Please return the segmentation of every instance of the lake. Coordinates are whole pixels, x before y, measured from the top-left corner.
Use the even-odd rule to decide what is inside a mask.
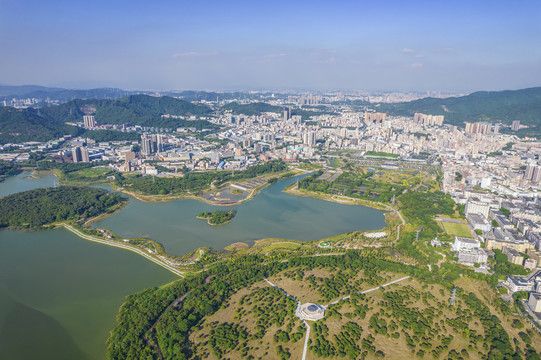
[[[177,279],[173,274],[138,255],[124,250],[86,241],[64,229],[51,231],[33,232],[0,231],[0,357],[8,359],[43,360],[76,359],[101,360],[105,358],[105,341],[114,325],[118,309],[126,296],[149,287],[159,286]],[[124,237],[149,237],[161,242],[171,254],[182,255],[203,246],[219,249],[238,241],[250,243],[257,239],[275,237],[308,241],[356,230],[376,230],[385,226],[383,211],[360,206],[338,204],[318,199],[285,194],[282,190],[297,179],[287,179],[265,188],[254,199],[242,204],[225,208],[214,206],[195,200],[182,200],[149,204],[132,198],[129,204],[119,212],[95,223],[96,227],[107,228]],[[27,172],[0,182],[0,196],[41,187],[55,186],[56,178],[52,173],[33,180]],[[237,210],[237,216],[230,223],[220,226],[210,226],[203,220],[195,219],[200,212],[231,208]]]
[[[109,229],[123,237],[147,237],[158,241],[164,245],[166,252],[176,255],[184,255],[200,247],[204,246],[219,250],[235,242],[244,242],[251,244],[256,240],[264,238],[280,238],[309,241],[357,230],[376,230],[385,227],[384,211],[357,205],[346,205],[309,197],[302,197],[288,194],[283,191],[285,187],[295,182],[297,178],[280,181],[264,189],[254,199],[236,206],[227,207],[210,205],[197,200],[186,199],[167,202],[143,202],[130,196],[130,202],[122,211],[92,224],[96,227]],[[200,212],[233,209],[237,211],[235,218],[228,224],[217,226],[209,226],[206,221],[195,218]]]

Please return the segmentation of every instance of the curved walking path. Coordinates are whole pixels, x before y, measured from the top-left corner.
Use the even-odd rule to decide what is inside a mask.
[[[130,245],[120,243],[115,241],[111,241],[98,238],[84,233],[70,225],[65,223],[60,224],[67,229],[83,239],[99,243],[111,246],[128,250],[136,253],[144,257],[158,265],[168,270],[176,275],[185,278],[184,273],[170,266],[164,261],[156,258],[146,253],[142,250]]]
[[[297,311],[295,310],[295,315],[306,325],[307,331],[305,337],[304,345],[303,350],[302,360],[306,360],[307,351],[308,347],[308,341],[310,337],[310,332],[311,328],[307,321],[301,317],[297,315]],[[394,280],[382,285],[366,290],[359,292],[359,294],[365,294],[379,289],[402,281],[410,278],[410,276],[406,276],[399,279]],[[263,279],[271,286],[277,289],[285,295],[297,302],[297,309],[298,310],[301,305],[300,301],[267,279]],[[328,306],[333,305],[337,303],[346,299],[350,299],[351,295],[349,295],[326,305],[321,305],[326,310]]]
[[[306,358],[308,343],[308,339],[309,341],[311,327],[310,326],[306,321],[306,320],[296,314],[298,314],[298,310],[301,305],[301,302],[297,299],[291,295],[289,294],[284,290],[280,288],[267,279],[263,279],[270,285],[278,290],[295,301],[297,302],[297,308],[295,312],[295,315],[303,322],[307,329],[306,335],[305,338],[303,351],[302,360],[305,360]]]

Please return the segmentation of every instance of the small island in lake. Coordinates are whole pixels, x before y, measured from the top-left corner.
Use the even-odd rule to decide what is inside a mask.
[[[209,225],[221,225],[229,222],[233,219],[236,214],[236,210],[225,211],[221,211],[217,210],[213,212],[204,212],[200,213],[197,217],[199,219],[205,219]]]

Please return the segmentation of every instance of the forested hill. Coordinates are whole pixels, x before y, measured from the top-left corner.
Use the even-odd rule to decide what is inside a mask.
[[[40,108],[17,109],[9,107],[0,107],[0,144],[11,142],[36,141],[45,141],[59,137],[66,134],[75,135],[82,133],[81,129],[66,125],[66,122],[82,122],[84,114],[94,114],[97,122],[104,124],[118,124],[129,123],[135,125],[170,128],[187,127],[193,127],[197,129],[212,128],[218,126],[204,120],[197,120],[193,121],[170,118],[162,118],[161,114],[167,114],[184,116],[195,115],[199,116],[211,114],[212,110],[206,106],[196,105],[189,102],[168,97],[155,97],[144,95],[133,95],[115,100],[100,100],[94,99],[86,100],[76,99],[60,105]]]
[[[53,88],[34,85],[10,86],[0,85],[0,99],[10,100],[13,98],[31,98],[57,100],[63,102],[79,98],[80,99],[112,99],[124,97],[135,93],[131,91],[115,88],[76,89]]]
[[[67,101],[78,98],[89,99],[89,98],[106,99],[118,98],[135,93],[131,91],[114,88],[75,89],[55,88],[36,85],[26,85],[18,86],[0,85],[0,98],[4,98],[9,99],[14,98],[38,98],[43,99],[48,98],[52,100]]]
[[[31,108],[25,109],[17,109],[10,107],[0,107],[0,144],[21,142],[28,141],[47,141],[65,135],[75,135],[81,130],[76,127],[68,125],[49,116],[44,115],[41,110]]]
[[[401,116],[412,116],[417,112],[436,115],[445,115],[445,122],[450,124],[461,125],[466,121],[501,121],[505,124],[509,124],[514,120],[520,120],[522,124],[533,126],[541,126],[541,87],[524,89],[492,92],[480,91],[466,96],[441,99],[435,98],[426,98],[408,102],[392,104],[383,104],[378,107],[378,111],[382,111],[392,115]]]
[[[86,219],[106,213],[119,204],[126,201],[118,195],[101,189],[86,187],[62,187],[55,188],[42,188],[14,194],[0,198],[0,228],[29,229],[33,230],[40,229],[44,225],[60,221]]]
[[[195,115],[199,116],[211,114],[212,110],[206,106],[192,104],[190,102],[169,97],[156,97],[145,95],[134,95],[115,100],[83,100],[77,99],[58,106],[43,108],[42,112],[53,118],[63,122],[71,122],[82,121],[82,117],[86,114],[93,114],[98,123],[116,124],[129,123],[136,125],[147,126],[172,128],[186,126],[197,127],[211,127],[210,123],[193,121],[189,122],[190,125],[181,120],[169,118],[162,118],[161,115],[166,114],[184,116]]]

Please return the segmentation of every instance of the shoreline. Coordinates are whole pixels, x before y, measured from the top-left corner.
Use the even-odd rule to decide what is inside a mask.
[[[397,210],[388,205],[381,203],[374,202],[369,200],[360,199],[349,197],[342,195],[338,195],[324,194],[312,191],[295,189],[293,188],[295,184],[292,184],[285,188],[283,191],[291,195],[306,197],[311,197],[327,201],[339,203],[345,205],[360,205],[380,210],[397,211]]]
[[[398,224],[396,229],[397,233],[394,243],[399,239],[401,227],[406,225],[406,222],[399,209],[386,204],[378,203],[367,200],[353,198],[341,195],[336,195],[322,194],[312,191],[295,189],[293,184],[282,190],[290,195],[307,197],[311,197],[327,201],[334,202],[346,205],[360,205],[384,211],[395,212],[401,220],[401,224]]]
[[[131,245],[123,244],[119,242],[102,239],[86,234],[72,226],[66,223],[61,223],[57,226],[61,226],[83,239],[102,244],[131,251],[140,255],[160,266],[180,277],[185,278],[185,273],[178,270],[169,265],[164,261],[157,259],[149,254],[145,253],[143,250]]]
[[[259,177],[245,179],[245,181],[251,181],[264,179],[267,180],[266,182],[248,190],[243,190],[249,193],[245,198],[224,203],[210,200],[200,195],[186,194],[180,194],[176,195],[172,194],[167,195],[149,194],[142,194],[127,190],[125,187],[118,187],[113,183],[109,183],[113,191],[116,191],[135,198],[138,200],[145,202],[163,202],[188,199],[200,201],[213,206],[223,206],[225,207],[239,205],[253,199],[263,189],[271,185],[268,180],[272,179],[283,180],[310,172],[309,171],[293,168],[277,174],[267,175],[263,175]],[[281,179],[278,178],[289,172],[295,172],[292,176]],[[235,184],[231,182],[226,182],[221,187],[222,189]],[[203,191],[203,193],[209,193],[220,190],[219,189],[209,190],[211,189]]]
[[[214,224],[210,222],[210,219],[204,217],[196,216],[197,219],[202,220],[206,220],[208,225],[213,226],[217,226],[224,225],[232,221],[233,219],[232,217],[231,219],[219,224]]]
[[[132,197],[140,201],[145,202],[166,202],[180,200],[197,200],[213,206],[223,206],[225,207],[238,205],[250,200],[254,198],[258,194],[260,190],[269,185],[270,184],[265,184],[262,186],[260,186],[251,190],[246,198],[239,200],[231,202],[223,203],[215,202],[198,195],[190,195],[186,194],[182,195],[146,195],[133,192],[129,191],[124,188],[119,188],[111,186],[112,190]]]
[[[86,233],[85,227],[97,221],[113,215],[121,210],[130,203],[128,199],[119,204],[110,212],[102,214],[87,220],[83,225],[82,229],[77,228],[81,225],[75,226],[65,222],[49,224],[49,229],[62,226],[82,239],[131,251],[142,256],[169,271],[180,277],[185,278],[186,274],[193,272],[199,272],[194,269],[179,269],[178,266],[186,266],[193,265],[201,256],[193,262],[189,264],[178,264],[171,260],[162,245],[150,239],[144,239],[150,241],[152,246],[148,247],[133,243],[130,241],[138,241],[138,239],[127,239],[119,238],[107,229],[102,229],[112,235],[115,240],[112,239],[108,240],[95,235],[90,235]],[[375,204],[368,201],[333,195],[325,195],[304,191],[300,191],[293,188],[296,185],[293,183],[285,188],[283,191],[289,194],[299,196],[308,196],[347,205],[362,205],[382,210],[390,210],[399,212],[391,207],[381,204]],[[226,248],[232,245],[236,248],[256,251],[258,249],[276,243],[277,247],[281,244],[285,245],[310,246],[315,246],[324,239],[319,239],[307,242],[301,241],[282,239],[272,239],[264,238],[255,241],[253,246],[243,243],[242,246],[234,246],[242,244],[236,243],[230,244]],[[180,199],[195,199],[212,205],[223,206],[229,206],[242,203],[251,199],[257,195],[260,190],[272,184],[267,181],[259,186],[252,189],[247,197],[234,203],[222,204],[216,204],[208,200],[198,196],[191,195],[169,196],[165,199],[157,199],[153,195],[151,202],[169,201]],[[220,224],[211,224],[208,219],[197,216],[198,219],[207,220],[207,224],[211,226],[217,226],[224,225],[232,221],[232,219]],[[130,195],[142,201],[138,195],[125,190],[113,189],[116,191]],[[95,228],[87,229],[99,231],[101,229]],[[55,173],[56,171],[47,170],[48,173]],[[230,186],[231,182],[225,185]]]

